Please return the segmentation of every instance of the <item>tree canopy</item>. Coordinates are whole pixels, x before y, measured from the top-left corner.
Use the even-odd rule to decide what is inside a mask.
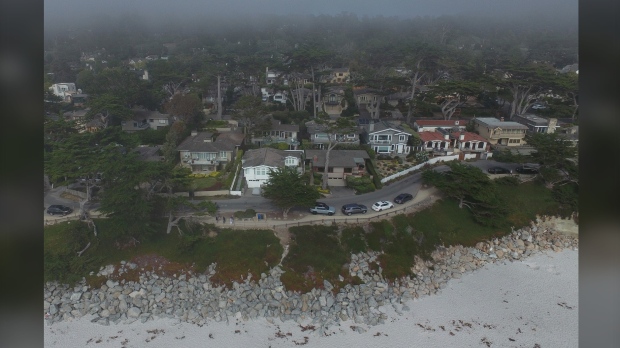
[[[294,168],[287,167],[283,167],[270,172],[268,181],[262,187],[264,197],[272,200],[275,205],[282,209],[285,218],[289,210],[294,207],[312,207],[317,199],[321,196],[314,186],[307,185],[303,180],[300,173]]]

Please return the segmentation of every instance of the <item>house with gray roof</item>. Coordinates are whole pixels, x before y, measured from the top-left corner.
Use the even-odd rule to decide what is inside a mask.
[[[310,140],[313,147],[321,149],[328,145],[330,141],[329,133],[328,135],[327,130],[327,126],[319,124],[314,121],[309,121],[305,123],[307,131],[310,136]],[[359,131],[357,128],[356,130],[346,134],[339,134],[335,135],[337,139],[340,143],[352,145],[359,145],[360,143]]]
[[[151,146],[141,145],[134,149],[137,154],[139,160],[147,162],[154,162],[163,161],[164,157],[161,153],[161,145]]]
[[[361,176],[365,174],[366,161],[371,159],[366,150],[330,150],[328,170],[328,186],[346,186],[346,181],[348,176]],[[305,150],[305,163],[311,167],[313,172],[322,173],[324,172],[327,150]]]
[[[131,110],[133,114],[133,118],[130,120],[122,121],[121,124],[123,130],[129,132],[141,131],[149,128],[155,130],[171,125],[173,122],[173,118],[168,114],[163,114],[158,111],[149,110],[143,107],[136,107]]]
[[[208,172],[220,170],[229,162],[234,161],[237,148],[242,145],[246,136],[240,132],[228,132],[219,134],[210,132],[202,132],[192,131],[191,135],[180,144],[177,147],[182,165],[189,168],[194,172]]]
[[[302,151],[290,151],[280,150],[266,147],[264,148],[248,150],[243,156],[242,161],[242,172],[246,182],[247,188],[259,188],[269,180],[269,173],[279,168],[286,167],[291,167],[296,168],[299,172],[303,172],[302,159]]]
[[[559,127],[557,118],[547,118],[538,116],[531,114],[524,114],[520,115],[514,115],[513,120],[528,127],[528,132],[537,133],[554,133]]]
[[[258,146],[267,145],[274,143],[285,143],[289,145],[289,149],[296,150],[299,143],[298,137],[299,131],[299,125],[287,124],[282,124],[280,121],[271,119],[271,125],[268,130],[258,132],[252,135],[252,142]]]
[[[367,144],[378,154],[401,155],[406,155],[411,151],[411,147],[408,143],[412,134],[406,131],[401,127],[384,121],[362,125],[364,128],[362,135],[362,141]]]

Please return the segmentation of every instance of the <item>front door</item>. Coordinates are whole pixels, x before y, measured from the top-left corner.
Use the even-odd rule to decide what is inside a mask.
[[[397,147],[397,152],[398,154],[402,154],[403,152],[403,148],[405,147],[401,144],[398,144]]]

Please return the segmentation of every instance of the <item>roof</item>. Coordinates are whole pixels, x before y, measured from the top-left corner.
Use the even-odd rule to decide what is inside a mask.
[[[505,128],[523,129],[527,129],[526,126],[516,122],[508,121],[502,121],[496,118],[490,117],[480,117],[478,118],[474,118],[473,120],[478,123],[483,124],[489,127],[496,128],[496,127]]]
[[[467,121],[463,120],[416,120],[414,123],[415,125],[423,127],[442,127],[463,126],[463,127],[466,125]]]
[[[464,135],[464,139],[461,141],[470,141],[487,142],[488,140],[479,135],[475,133],[469,132],[452,132],[449,137],[453,138],[458,139],[462,133]]]
[[[140,146],[135,149],[135,152],[139,153],[138,154],[138,159],[144,161],[159,161],[163,159],[163,156],[159,155],[159,151],[161,147],[161,145],[156,145],[158,146]]]
[[[517,121],[522,121],[528,123],[533,123],[534,125],[541,126],[547,126],[549,123],[549,119],[541,117],[536,116],[531,114],[524,114],[520,115],[516,115],[513,117],[515,117]]]
[[[244,154],[242,159],[243,161],[242,167],[244,168],[260,166],[279,167],[284,166],[284,159],[287,157],[294,157],[301,159],[301,152],[292,152],[270,148],[265,146],[264,148],[254,149],[249,150]]]
[[[70,111],[63,114],[64,117],[74,118],[77,117],[83,117],[87,114],[86,113],[91,109],[87,108],[86,109]]]
[[[145,108],[132,108],[133,115],[135,120],[150,119],[170,119],[170,115],[168,114],[163,114],[158,111],[152,111]]]
[[[410,135],[412,135],[410,133],[406,131],[402,128],[398,126],[393,125],[385,121],[381,121],[383,122],[378,122],[374,124],[374,128],[371,132],[370,127],[370,125],[364,125],[365,130],[370,134],[375,133],[386,130],[391,129],[397,132],[398,133],[404,133]]]
[[[331,150],[329,163],[331,167],[357,167],[358,164],[364,164],[366,159],[371,159],[365,150]],[[325,166],[325,156],[328,150],[305,150],[306,160],[312,160],[314,166]],[[314,157],[315,155],[318,161],[314,162]]]
[[[242,141],[245,136],[243,134],[234,132],[228,132],[220,134],[213,142],[205,142],[205,139],[212,138],[215,133],[207,132],[199,132],[195,135],[191,135],[182,142],[177,148],[178,151],[205,152],[234,151],[237,145],[241,145]]]
[[[272,118],[271,121],[271,126],[270,130],[286,131],[295,132],[299,132],[299,125],[287,124],[283,124],[279,121]]]
[[[418,134],[420,139],[425,142],[432,141],[449,141],[445,138],[444,134],[437,132],[421,132],[419,133]]]

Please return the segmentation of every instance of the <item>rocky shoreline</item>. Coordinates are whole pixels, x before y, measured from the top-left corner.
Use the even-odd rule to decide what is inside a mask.
[[[415,277],[405,277],[393,282],[384,280],[380,266],[369,266],[377,261],[378,253],[363,253],[352,255],[348,273],[359,278],[364,282],[359,285],[346,284],[336,294],[332,293],[333,285],[325,280],[324,288],[301,294],[284,289],[279,276],[284,272],[278,267],[272,268],[268,274],[263,273],[258,281],[253,281],[250,274],[243,282],[234,282],[231,289],[213,285],[209,280],[215,273],[216,264],[211,265],[205,273],[200,275],[184,274],[174,277],[161,277],[151,271],[141,274],[138,282],[108,280],[100,289],[91,289],[84,281],[73,287],[55,283],[47,283],[44,287],[44,315],[48,324],[89,316],[90,320],[102,325],[119,324],[129,324],[138,320],[142,322],[159,318],[172,318],[198,325],[206,325],[209,321],[224,322],[240,319],[249,320],[263,317],[270,321],[277,317],[283,321],[291,320],[300,323],[310,320],[320,334],[342,321],[353,320],[357,325],[352,327],[355,331],[364,332],[362,324],[371,325],[383,324],[387,320],[386,309],[389,305],[398,313],[410,310],[406,303],[412,299],[436,294],[444,288],[450,279],[459,279],[462,275],[476,270],[488,264],[519,260],[540,252],[579,248],[577,234],[565,234],[549,227],[540,219],[529,227],[519,229],[504,237],[479,243],[474,247],[455,246],[438,248],[432,255],[432,260],[424,261],[418,258],[412,268]],[[135,268],[135,264],[122,262],[118,270],[119,274]],[[105,276],[115,271],[115,266],[109,265],[98,273]]]

